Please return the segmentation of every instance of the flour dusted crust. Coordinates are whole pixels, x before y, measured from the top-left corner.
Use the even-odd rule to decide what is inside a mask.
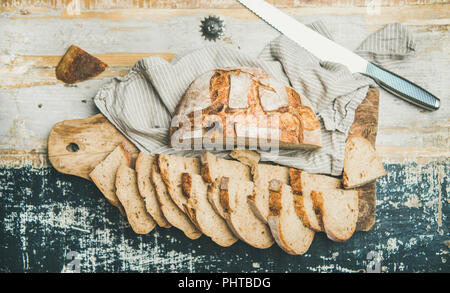
[[[252,68],[222,68],[204,73],[193,82],[183,96],[175,112],[170,134],[175,141],[181,142],[185,139],[208,136],[215,143],[225,143],[226,138],[237,144],[239,138],[244,138],[245,145],[249,145],[249,139],[262,140],[270,139],[270,129],[275,129],[278,133],[277,139],[281,148],[297,149],[302,148],[311,149],[321,147],[320,130],[320,125],[312,109],[306,100],[299,95],[296,91],[271,77],[260,69]],[[194,120],[196,128],[194,130]]]

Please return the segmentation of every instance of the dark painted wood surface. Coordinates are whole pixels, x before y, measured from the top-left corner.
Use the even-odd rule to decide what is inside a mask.
[[[384,164],[388,174],[377,181],[377,220],[370,232],[357,232],[346,244],[329,241],[323,233],[317,234],[309,251],[304,256],[292,256],[285,253],[275,245],[268,250],[258,250],[240,242],[229,248],[219,247],[204,236],[195,241],[187,239],[179,230],[157,228],[151,234],[142,236],[134,234],[126,221],[113,206],[107,203],[93,184],[87,180],[59,173],[52,168],[37,169],[29,167],[0,169],[0,270],[4,272],[54,272],[69,271],[72,259],[70,251],[75,251],[80,263],[80,272],[305,272],[364,272],[369,262],[367,258],[369,251],[377,252],[382,272],[450,272],[448,256],[450,245],[448,217],[449,213],[448,182],[450,158],[421,165],[414,163],[397,164],[391,163]]]

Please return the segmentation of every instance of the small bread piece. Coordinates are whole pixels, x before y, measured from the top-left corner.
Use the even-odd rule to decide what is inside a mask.
[[[337,189],[341,188],[341,180],[328,176],[308,173],[302,170],[290,168],[289,171],[290,182],[295,199],[295,208],[297,213],[307,227],[316,231],[324,231],[323,225],[320,219],[316,214],[311,196],[311,191],[314,190],[319,191],[325,189]]]
[[[226,247],[230,246],[238,240],[228,226],[225,220],[219,215],[216,212],[207,199],[207,191],[208,185],[205,183],[200,175],[187,173],[182,173],[182,185],[184,194],[188,198],[185,210],[192,221],[199,229],[204,234],[211,238],[213,241],[221,246]]]
[[[105,197],[110,203],[118,208],[120,212],[124,215],[124,211],[122,206],[119,200],[116,195],[116,186],[115,188],[116,174],[118,169],[121,164],[125,164],[127,166],[131,166],[131,158],[129,154],[125,150],[121,143],[101,162],[97,165],[89,175],[95,184],[100,190]]]
[[[173,201],[168,192],[166,186],[158,169],[157,164],[154,163],[152,167],[152,182],[153,182],[160,207],[165,217],[170,224],[180,230],[183,231],[186,236],[191,239],[195,239],[199,238],[202,234],[190,220],[186,214],[181,210],[178,207]]]
[[[294,196],[290,186],[285,184],[278,180],[270,180],[269,185],[270,196],[269,205],[270,209],[268,217],[268,222],[273,236],[278,245],[289,254],[296,255],[304,254],[309,248],[313,240],[315,232],[304,225],[300,217],[296,214],[294,206]]]
[[[377,154],[375,149],[367,139],[358,136],[348,138],[346,145],[344,161],[343,178],[344,189],[353,188],[361,186],[373,181],[380,177],[384,176],[386,173],[381,159]]]
[[[250,167],[253,169],[258,163],[260,160],[260,154],[257,152],[252,150],[244,149],[233,149],[235,150],[231,151],[229,155],[233,158]]]
[[[160,208],[159,204],[151,179],[152,165],[153,167],[154,160],[153,156],[141,152],[136,160],[136,164],[137,180],[140,194],[144,200],[146,209],[147,211],[157,223],[159,227],[170,228],[171,226],[170,224],[166,219]]]
[[[243,241],[254,247],[263,249],[271,246],[274,242],[268,226],[255,216],[248,204],[247,197],[252,195],[254,192],[254,187],[253,182],[237,178],[221,177],[219,178],[220,186],[220,204],[224,210],[227,223],[235,235]]]
[[[250,206],[255,214],[265,223],[267,223],[267,219],[269,212],[269,182],[274,179],[278,180],[283,183],[288,184],[289,182],[289,168],[282,166],[273,165],[265,164],[257,164],[253,170],[253,179],[255,186],[255,191],[254,195],[249,198]]]
[[[237,161],[229,160],[224,159],[216,156],[209,152],[203,152],[200,158],[201,164],[201,173],[204,181],[211,184],[208,187],[208,199],[216,211],[220,216],[224,218],[224,214],[220,204],[220,199],[218,189],[218,185],[216,181],[220,176],[241,178],[250,181],[251,179],[251,173],[249,167]]]
[[[334,241],[340,242],[348,240],[353,234],[355,230],[358,217],[358,192],[354,190],[349,190],[329,189],[331,190],[313,191],[311,193],[312,199],[316,210],[318,210],[328,238]]]
[[[78,82],[83,81],[96,76],[103,72],[108,65],[75,45],[71,45],[65,54],[61,59],[56,68],[56,78],[66,83],[71,84]]]
[[[200,174],[200,159],[198,158],[181,157],[179,156],[162,154],[157,154],[155,157],[161,175],[167,187],[168,192],[172,199],[179,208],[179,209],[183,211],[187,201],[186,197],[183,194],[182,189],[181,174],[184,173]]]
[[[155,229],[156,223],[147,211],[145,207],[145,204],[142,198],[139,194],[137,183],[136,171],[123,164],[118,168],[117,172],[115,186],[116,184],[116,192],[117,196],[124,208],[128,221],[135,233],[142,234],[146,234]]]

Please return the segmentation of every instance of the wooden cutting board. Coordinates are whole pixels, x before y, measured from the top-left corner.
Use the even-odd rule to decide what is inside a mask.
[[[49,159],[54,168],[60,172],[77,176],[90,180],[89,174],[97,164],[103,160],[118,144],[123,143],[125,147],[135,155],[140,151],[124,136],[101,114],[98,114],[89,118],[63,121],[56,124],[51,130],[48,141],[48,153]],[[370,89],[365,100],[357,109],[355,115],[355,120],[350,129],[350,135],[359,135],[365,137],[375,146],[378,123],[378,115],[379,93],[378,89]],[[364,231],[370,230],[374,223],[375,219],[376,197],[376,186],[374,182],[358,189],[359,195],[359,214],[357,230]]]
[[[48,154],[49,160],[54,168],[60,172],[81,177],[90,180],[89,174],[98,163],[100,162],[122,142],[128,151],[134,154],[139,152],[137,148],[124,136],[100,113],[89,118],[63,121],[56,124],[52,129],[49,135],[48,142]]]

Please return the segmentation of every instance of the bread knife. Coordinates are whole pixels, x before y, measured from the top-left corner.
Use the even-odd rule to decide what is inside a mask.
[[[343,64],[353,73],[361,73],[372,78],[383,88],[389,92],[411,103],[428,110],[437,110],[440,106],[440,100],[428,91],[400,76],[368,61],[351,51],[309,28],[292,17],[286,14],[272,5],[262,0],[237,0],[243,5],[274,28],[323,61],[330,61]]]

